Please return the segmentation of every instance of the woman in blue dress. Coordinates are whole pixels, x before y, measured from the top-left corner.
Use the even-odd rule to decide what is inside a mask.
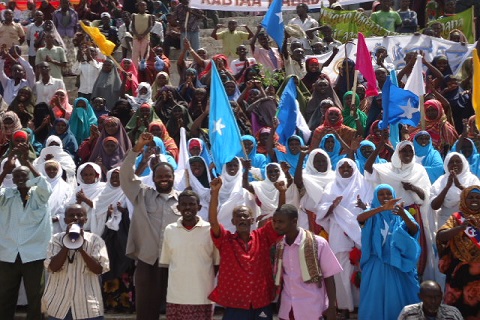
[[[361,242],[362,246],[362,256],[360,262],[362,273],[362,277],[360,289],[360,301],[358,319],[364,319],[389,320],[396,319],[404,306],[419,302],[419,285],[416,266],[420,255],[419,234],[419,227],[414,218],[404,208],[403,202],[399,204],[394,190],[390,185],[380,184],[375,189],[371,209],[358,215],[357,219],[362,228]]]

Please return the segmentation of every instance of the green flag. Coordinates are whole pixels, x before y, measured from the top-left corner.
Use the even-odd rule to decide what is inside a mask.
[[[452,30],[457,29],[461,31],[464,34],[468,41],[468,43],[475,43],[475,37],[473,29],[474,28],[473,19],[473,7],[460,13],[450,16],[438,19],[430,23],[430,24],[434,23],[439,22],[443,24],[443,30],[442,37],[449,40],[449,34]]]
[[[396,35],[396,33],[389,31],[372,21],[368,16],[361,12],[355,10],[351,11],[341,11],[324,8],[321,19],[323,24],[334,26],[334,38],[344,43],[352,38],[356,38],[359,31],[367,37],[376,36],[381,36]]]

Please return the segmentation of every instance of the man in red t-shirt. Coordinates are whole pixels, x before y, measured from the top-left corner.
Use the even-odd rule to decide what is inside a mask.
[[[271,220],[262,227],[250,233],[251,226],[254,222],[251,210],[245,206],[235,207],[232,214],[232,223],[237,228],[234,234],[224,228],[218,221],[218,212],[219,194],[222,183],[221,177],[211,181],[211,200],[209,210],[209,217],[213,242],[220,252],[220,265],[217,286],[210,295],[209,299],[225,307],[224,320],[273,320],[273,313],[271,303],[275,296],[275,288],[273,278],[273,269],[270,257],[270,248],[281,238],[273,228]],[[285,196],[286,188],[285,184],[279,183],[276,187],[280,192],[279,207],[285,203]]]

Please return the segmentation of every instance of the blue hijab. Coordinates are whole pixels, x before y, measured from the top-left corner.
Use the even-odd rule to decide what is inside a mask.
[[[477,176],[479,176],[480,170],[479,169],[480,163],[479,165],[480,160],[480,156],[474,142],[470,139],[468,138],[464,138],[464,143],[468,142],[467,141],[471,144],[472,148],[472,154],[467,158],[466,158],[470,166],[470,168],[471,172]],[[453,152],[458,152],[462,154],[463,154],[462,150],[457,150],[457,145],[460,139],[455,142],[450,151]]]
[[[330,158],[332,166],[332,169],[335,170],[336,168],[337,163],[342,159],[346,157],[346,155],[345,154],[341,155],[340,153],[342,149],[341,143],[337,139],[334,134],[326,134],[322,139],[320,143],[319,147],[325,151],[326,151]],[[334,140],[334,146],[333,151],[330,152],[326,150],[325,146],[327,138],[333,138]]]
[[[368,146],[372,147],[374,151],[376,148],[375,144],[372,142],[368,140],[364,140],[360,143],[360,147],[357,149],[356,154],[356,160],[357,166],[359,170],[362,175],[364,174],[365,164],[368,158],[364,156],[362,152],[361,151],[362,147],[367,146]],[[380,163],[384,163],[388,162],[385,159],[381,158],[377,155],[377,156],[374,163],[376,164]]]
[[[430,134],[426,131],[419,131],[415,136],[413,140],[415,155],[417,162],[422,164],[425,168],[429,177],[431,184],[433,184],[438,178],[444,174],[443,161],[440,154],[433,146]],[[422,146],[417,142],[417,138],[424,135],[428,135],[430,139],[428,145]]]
[[[252,167],[260,169],[262,178],[265,178],[265,168],[267,164],[267,159],[265,155],[257,153],[257,142],[255,138],[253,136],[249,135],[245,135],[241,137],[242,142],[244,141],[248,141],[252,142],[253,146],[252,149],[248,155],[248,159],[251,160],[252,164],[251,162]],[[256,180],[250,172],[249,175],[249,181],[253,181]],[[243,158],[245,158],[243,151],[236,156]]]
[[[153,140],[155,144],[159,150],[159,154],[165,157],[167,162],[171,165],[173,166],[174,170],[176,170],[177,166],[177,164],[173,157],[169,155],[166,151],[165,145],[161,139],[155,136],[154,135]],[[147,151],[149,146],[148,145],[144,147],[144,152],[143,152],[137,158],[135,163],[135,167],[138,168],[140,164],[144,157],[144,153],[146,151]],[[141,177],[148,176],[151,172],[150,164],[149,166],[148,164],[146,168],[140,175]]]
[[[78,145],[77,141],[75,137],[70,130],[69,121],[63,118],[58,118],[54,121],[54,125],[52,130],[52,134],[58,136],[62,141],[64,151],[68,152],[74,158],[78,150]],[[57,134],[55,127],[57,126],[55,126],[58,122],[62,122],[66,124],[67,128],[65,133],[61,134]]]
[[[300,155],[300,152],[295,155],[291,153],[291,151],[289,147],[289,142],[292,140],[298,140],[303,148],[305,145],[303,140],[300,136],[296,135],[292,135],[287,139],[286,148],[286,153],[284,153],[275,148],[275,153],[277,158],[277,162],[280,163],[284,161],[288,163],[290,167],[289,171],[292,176],[294,176]],[[302,168],[305,168],[307,157],[306,157],[302,165]]]
[[[94,111],[89,102],[86,98],[81,97],[74,100],[74,107],[69,121],[70,125],[70,129],[73,134],[76,138],[77,142],[79,145],[86,139],[90,136],[90,129],[91,125],[97,125],[98,123],[97,118]],[[78,103],[82,100],[85,104],[85,108],[78,107]]]

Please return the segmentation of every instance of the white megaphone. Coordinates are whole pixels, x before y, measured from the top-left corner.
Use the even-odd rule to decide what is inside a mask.
[[[80,225],[76,224],[73,224],[70,228],[68,233],[64,235],[63,240],[62,238],[63,245],[67,248],[71,250],[75,250],[79,248],[83,245],[84,240],[82,236],[81,235],[81,229]]]

